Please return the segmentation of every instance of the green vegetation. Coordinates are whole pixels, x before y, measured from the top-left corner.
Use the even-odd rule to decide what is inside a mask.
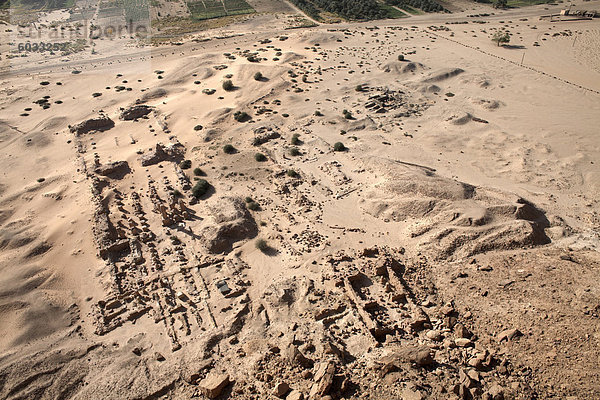
[[[352,119],[353,117],[352,113],[349,111],[345,109],[344,109],[342,113],[343,113],[344,118],[348,119]]]
[[[320,12],[310,1],[306,0],[291,0],[292,4],[293,3],[305,13],[314,19],[320,19]]]
[[[260,153],[256,153],[254,156],[255,160],[259,162],[263,162],[267,161],[267,157],[264,154]]]
[[[402,5],[402,9],[412,15],[421,15],[425,14],[425,12],[417,8],[414,8],[408,5],[404,5],[403,7]]]
[[[0,9],[7,9],[11,8],[13,10],[21,9],[25,10],[40,10],[47,11],[61,9],[67,9],[73,7],[74,4],[74,0],[2,0],[0,3]]]
[[[183,160],[179,165],[180,168],[185,170],[191,168],[192,165],[192,161],[190,160]]]
[[[299,175],[295,170],[291,169],[290,169],[286,171],[286,174],[290,177],[295,178],[299,176]]]
[[[269,250],[269,246],[265,239],[258,239],[255,243],[255,247],[259,250],[264,253]]]
[[[263,78],[263,76],[261,72],[256,72],[254,75],[254,80],[259,81],[261,81]]]
[[[385,0],[386,3],[390,5],[400,7],[398,8],[404,9],[410,12],[415,10],[412,8],[417,8],[426,12],[443,12],[447,11],[446,9],[434,0]]]
[[[324,20],[327,14],[333,14],[349,20],[370,20],[388,18],[397,18],[402,16],[400,11],[374,0],[291,0],[294,4],[309,16],[317,20]]]
[[[250,115],[245,112],[239,111],[238,111],[234,113],[234,119],[239,122],[243,122],[247,121],[251,119]]]
[[[199,198],[203,196],[203,195],[207,193],[211,186],[206,180],[202,179],[201,179],[197,181],[195,185],[192,189],[192,193],[194,197]]]
[[[193,19],[198,20],[202,20],[228,16],[254,13],[255,11],[245,0],[203,0],[201,1],[188,1],[187,4]]]
[[[289,152],[291,154],[289,155],[295,156],[299,156],[301,154],[298,148],[294,147],[292,147]]]
[[[398,56],[398,61],[405,61],[405,56],[401,54],[399,55]]]
[[[293,145],[299,145],[301,144],[301,140],[299,138],[300,135],[299,134],[295,134],[292,136],[291,143]]]
[[[123,0],[122,4],[125,11],[125,17],[126,21],[131,21],[135,22],[142,21],[150,21],[150,12],[149,14],[150,6],[147,0]]]
[[[223,81],[222,86],[225,91],[232,91],[235,87],[232,81],[228,79],[228,80]]]
[[[509,32],[501,31],[496,31],[492,37],[492,41],[496,42],[499,47],[500,43],[505,44],[505,43],[509,43],[510,39],[510,36]]]
[[[152,35],[149,41],[153,44],[159,44],[172,41],[177,40],[188,34],[206,30],[222,28],[245,19],[247,17],[243,15],[230,15],[219,18],[215,18],[199,20],[191,17],[176,17],[172,16],[164,17],[152,21]]]
[[[232,154],[236,152],[237,151],[234,146],[230,144],[226,144],[223,148],[224,153],[228,154]]]
[[[252,201],[247,203],[247,208],[252,211],[257,211],[261,210],[261,208],[259,204],[256,202]]]
[[[200,168],[198,167],[194,169],[193,172],[195,176],[204,176],[207,174]]]
[[[380,4],[380,7],[385,11],[387,15],[386,18],[394,19],[405,18],[409,16],[408,14],[401,11],[394,7],[387,4]]]
[[[504,7],[510,8],[519,7],[523,7],[542,4],[546,4],[553,3],[553,1],[551,0],[508,0],[506,6]]]
[[[344,144],[340,142],[336,142],[333,147],[334,151],[339,152],[345,151],[346,149],[345,145]]]

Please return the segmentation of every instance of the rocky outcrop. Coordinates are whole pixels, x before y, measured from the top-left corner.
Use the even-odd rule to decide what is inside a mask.
[[[140,157],[140,161],[142,166],[147,166],[152,165],[168,160],[177,161],[182,158],[185,151],[185,148],[179,143],[171,143],[165,146],[158,142],[155,147],[150,151],[144,154]]]
[[[114,126],[114,122],[107,116],[102,114],[97,117],[91,118],[84,121],[76,125],[70,127],[70,132],[79,135],[91,132],[92,131],[105,131],[110,129]]]
[[[94,170],[95,173],[99,175],[111,177],[121,177],[130,172],[130,168],[127,161],[116,161],[97,166]]]
[[[145,105],[136,105],[123,110],[122,111],[120,117],[121,120],[135,120],[143,117],[149,114],[152,110],[151,106]]]
[[[266,143],[271,140],[279,138],[280,134],[271,127],[259,127],[254,130],[254,136],[252,140],[252,145],[257,146]]]
[[[242,199],[233,197],[223,197],[207,205],[212,215],[212,220],[202,229],[202,240],[206,248],[212,253],[223,253],[231,251],[233,243],[256,236],[257,232],[257,227],[255,221],[247,210],[245,205]]]

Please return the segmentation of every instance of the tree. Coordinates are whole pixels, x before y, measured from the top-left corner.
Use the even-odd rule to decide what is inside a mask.
[[[345,151],[346,149],[345,145],[344,144],[340,142],[336,142],[334,145],[334,151],[339,152]]]
[[[205,180],[203,179],[199,179],[201,180],[198,180],[194,187],[192,189],[192,193],[194,197],[199,198],[203,196],[203,195],[207,193],[211,185]]]
[[[232,91],[235,87],[232,81],[230,80],[225,80],[222,85],[223,89],[227,91]]]
[[[493,35],[492,40],[497,43],[498,46],[500,46],[500,43],[509,43],[510,39],[510,35],[509,32],[498,31]]]
[[[494,8],[507,8],[508,4],[507,5],[507,0],[494,0],[493,3]]]

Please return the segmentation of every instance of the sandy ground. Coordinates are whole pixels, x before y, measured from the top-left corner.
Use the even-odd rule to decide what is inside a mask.
[[[3,50],[0,108],[0,398],[29,399],[277,398],[299,399],[600,398],[599,302],[600,84],[600,20],[551,22],[538,17],[561,8],[557,6],[500,11],[478,6],[455,14],[419,16],[401,20],[286,30],[289,14],[263,13],[232,26],[192,36],[178,46],[144,47],[109,45],[67,56],[34,56],[8,60]],[[499,47],[489,39],[500,26],[512,32],[511,45]],[[196,198],[191,189],[202,178],[210,184],[208,192]],[[230,92],[221,87],[227,78],[235,85]],[[586,2],[580,8],[597,9],[599,2]],[[246,112],[249,118],[236,121],[237,111]],[[334,151],[336,141],[344,144],[344,151]],[[246,59],[255,52],[258,63]]]

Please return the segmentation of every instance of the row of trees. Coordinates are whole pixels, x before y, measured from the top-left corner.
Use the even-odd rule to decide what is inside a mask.
[[[426,12],[442,12],[447,11],[446,9],[434,0],[386,0],[386,3],[390,5],[397,6],[401,8],[407,5],[414,8],[418,8]]]
[[[315,19],[320,19],[320,12],[325,11],[335,14],[350,20],[369,20],[380,19],[388,17],[388,12],[375,0],[291,0],[293,3],[309,16]],[[448,10],[434,0],[384,0],[389,5],[401,7],[409,6],[414,8],[418,8],[426,12],[444,12]],[[495,0],[498,1],[507,1],[505,0]]]
[[[319,19],[319,11],[310,1],[304,0],[291,0],[293,3],[305,13],[309,16],[314,19]]]
[[[328,12],[335,14],[350,20],[369,20],[387,18],[387,12],[380,7],[379,3],[375,0],[292,0],[293,3],[313,18],[319,18],[319,9]]]

